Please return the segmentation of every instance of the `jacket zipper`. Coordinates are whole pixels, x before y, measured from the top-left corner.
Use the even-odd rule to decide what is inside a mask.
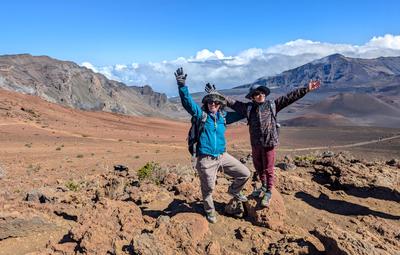
[[[214,154],[216,154],[216,150],[217,136],[216,137],[217,131],[217,123],[216,119],[217,115],[215,115],[214,122],[215,131],[214,134]]]

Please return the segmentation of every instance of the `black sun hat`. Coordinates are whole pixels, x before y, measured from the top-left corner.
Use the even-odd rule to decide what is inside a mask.
[[[257,91],[259,91],[263,92],[267,97],[270,93],[270,89],[267,87],[263,85],[257,84],[253,84],[249,89],[249,91],[247,95],[246,96],[247,99],[252,99],[253,94]]]

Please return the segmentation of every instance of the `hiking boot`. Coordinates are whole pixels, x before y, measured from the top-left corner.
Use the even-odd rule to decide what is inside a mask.
[[[212,212],[206,212],[206,219],[207,219],[209,223],[215,224],[217,221],[216,215],[215,211],[210,211]]]
[[[248,200],[246,196],[241,192],[243,191],[241,191],[237,193],[232,192],[231,187],[229,187],[228,192],[228,193],[236,199],[241,202],[247,202]]]
[[[261,201],[261,206],[264,207],[269,207],[271,198],[272,196],[272,194],[270,190],[266,191]]]
[[[252,197],[259,198],[268,190],[264,187],[262,187],[258,188],[254,187],[254,189],[251,195]]]

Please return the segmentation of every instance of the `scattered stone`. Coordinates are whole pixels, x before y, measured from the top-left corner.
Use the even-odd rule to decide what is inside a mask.
[[[114,165],[114,169],[115,171],[119,171],[121,172],[125,171],[125,172],[129,170],[130,169],[126,166],[122,165]]]
[[[386,163],[387,165],[392,166],[396,166],[400,163],[395,159],[390,159],[392,160],[386,161]]]
[[[321,154],[322,158],[333,157],[335,155],[334,152],[330,151],[325,151]]]
[[[40,188],[42,189],[37,189],[30,191],[26,194],[25,201],[31,202],[42,203],[53,203],[58,201],[58,197],[56,195],[55,197],[55,192],[49,189],[45,188]]]
[[[244,208],[243,203],[234,198],[232,198],[225,207],[224,210],[224,212],[228,215],[234,216],[235,217],[242,218],[244,214]]]
[[[296,169],[296,165],[292,163],[280,162],[281,163],[277,163],[275,166],[285,171],[291,171]]]

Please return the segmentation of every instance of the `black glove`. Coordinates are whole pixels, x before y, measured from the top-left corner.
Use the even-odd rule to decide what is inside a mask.
[[[205,86],[205,90],[207,93],[216,92],[216,88],[214,84],[207,83]]]
[[[178,86],[183,86],[185,85],[186,77],[187,79],[187,74],[184,74],[183,69],[182,67],[181,67],[177,69],[175,73],[174,72],[177,82]]]

